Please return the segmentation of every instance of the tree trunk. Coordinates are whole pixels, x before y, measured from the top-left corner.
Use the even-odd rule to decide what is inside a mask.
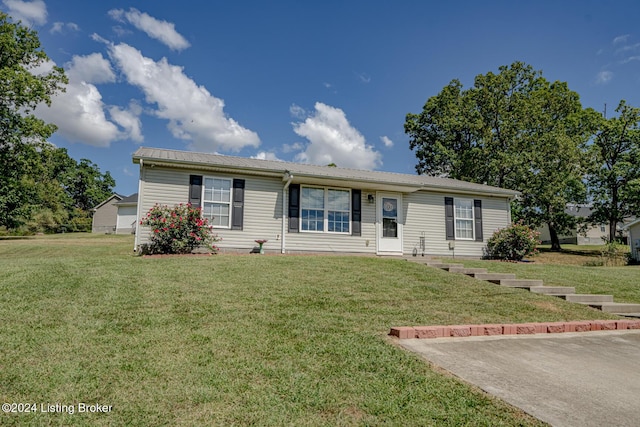
[[[557,231],[556,230],[552,223],[548,223],[551,241],[551,251],[561,251],[561,248]]]

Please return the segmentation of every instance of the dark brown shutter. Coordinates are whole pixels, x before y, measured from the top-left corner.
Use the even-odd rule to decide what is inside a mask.
[[[353,189],[351,194],[352,196],[352,236],[361,236],[361,190],[357,189]]]
[[[477,241],[483,241],[482,217],[482,204],[481,200],[474,200],[474,205],[475,239]]]
[[[454,214],[454,199],[450,197],[445,197],[445,220],[446,236],[446,240],[455,240]]]
[[[233,190],[232,213],[232,224],[231,229],[238,230],[243,230],[243,219],[244,201],[245,179],[233,179]]]
[[[189,188],[189,203],[194,207],[201,207],[202,183],[203,177],[199,175],[190,175]]]
[[[300,184],[290,184],[289,189],[288,218],[289,216],[289,227],[288,229],[290,233],[295,233],[299,232],[300,201]]]

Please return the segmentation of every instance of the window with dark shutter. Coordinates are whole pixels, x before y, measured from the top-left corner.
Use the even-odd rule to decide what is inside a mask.
[[[299,232],[300,201],[300,184],[291,184],[289,187],[289,200],[288,207],[289,227],[288,229],[290,233],[295,233]]]
[[[194,207],[201,207],[202,182],[203,177],[199,175],[190,175],[189,186],[189,203]]]
[[[231,229],[239,230],[243,230],[243,219],[244,201],[245,179],[233,179],[233,191],[232,214],[232,224]]]
[[[474,200],[474,215],[475,241],[483,241],[482,217],[482,204],[481,200]]]
[[[361,190],[353,189],[351,193],[352,197],[352,236],[361,236]]]
[[[450,197],[445,197],[445,222],[446,236],[446,240],[455,240],[454,214],[454,199]]]

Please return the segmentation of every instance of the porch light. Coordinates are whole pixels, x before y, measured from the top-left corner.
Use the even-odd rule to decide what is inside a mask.
[[[367,198],[368,202],[368,203],[373,204],[375,202],[375,198],[373,194],[368,194]]]

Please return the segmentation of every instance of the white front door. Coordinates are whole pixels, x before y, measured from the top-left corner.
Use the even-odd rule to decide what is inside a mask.
[[[377,254],[401,255],[403,250],[402,237],[403,218],[402,213],[402,195],[397,193],[377,193],[376,200],[377,209],[376,220],[377,250]]]

